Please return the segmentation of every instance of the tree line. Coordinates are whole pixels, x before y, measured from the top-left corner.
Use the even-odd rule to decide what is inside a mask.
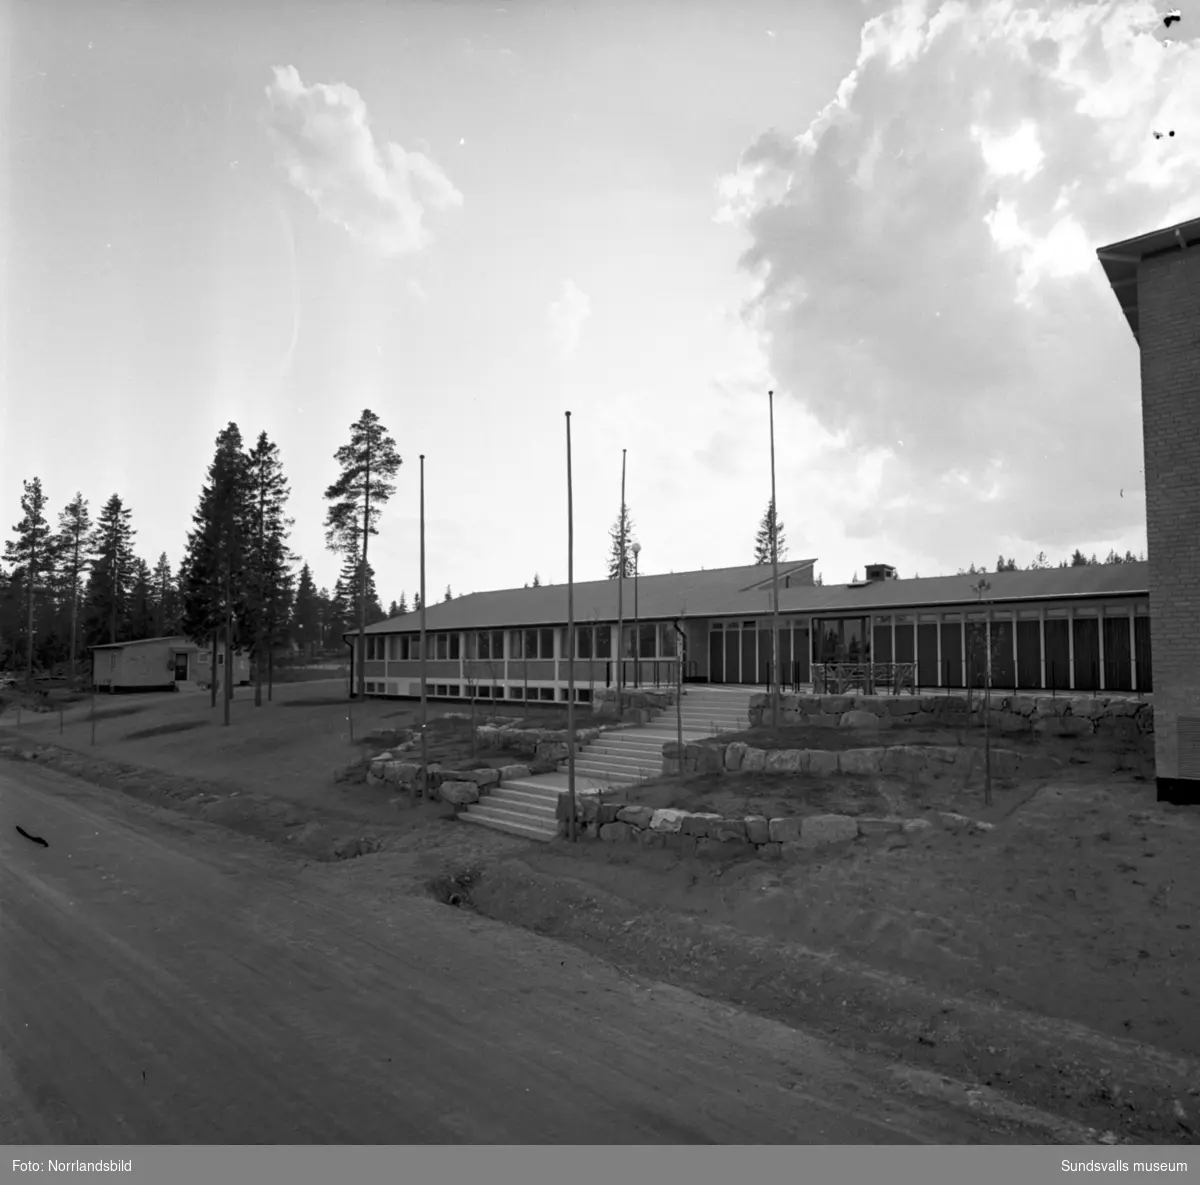
[[[0,567],[0,668],[32,671],[63,665],[74,679],[92,646],[180,635],[212,649],[214,672],[219,644],[249,654],[255,673],[255,702],[260,704],[264,665],[281,650],[312,656],[321,650],[342,647],[342,632],[408,611],[404,593],[383,612],[368,559],[369,540],[378,533],[379,512],[395,490],[390,482],[402,464],[394,443],[374,413],[366,409],[350,429],[350,440],[334,454],[340,476],[327,488],[326,545],[344,559],[334,590],[316,587],[310,567],[287,544],[293,522],[285,510],[290,492],[277,445],[262,431],[249,449],[232,421],[218,435],[179,565],[174,567],[164,551],[152,565],[136,552],[133,512],[118,493],[111,494],[94,520],[88,500],[78,491],[52,522],[49,497],[39,476],[23,481],[20,521],[13,526]]]

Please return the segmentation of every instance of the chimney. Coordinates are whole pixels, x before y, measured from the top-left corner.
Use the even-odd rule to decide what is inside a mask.
[[[871,564],[865,566],[865,579],[867,583],[897,579],[896,571],[894,567],[884,564]]]

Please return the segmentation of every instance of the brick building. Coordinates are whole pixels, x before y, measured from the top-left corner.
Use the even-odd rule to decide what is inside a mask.
[[[1097,253],[1140,348],[1151,630],[1155,688],[1156,773],[1159,801],[1200,804],[1200,249],[1200,218],[1099,249]]]

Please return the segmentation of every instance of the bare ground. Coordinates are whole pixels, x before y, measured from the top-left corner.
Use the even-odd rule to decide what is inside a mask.
[[[890,1057],[921,1089],[990,1091],[1126,1138],[1158,1143],[1194,1143],[1200,1130],[1200,1018],[1192,995],[1200,954],[1191,936],[1200,914],[1200,885],[1192,870],[1200,812],[1155,803],[1151,784],[1118,753],[1082,754],[1059,775],[1035,784],[999,786],[991,812],[983,808],[979,776],[965,788],[951,780],[845,779],[838,784],[750,782],[735,802],[725,784],[661,785],[659,792],[716,808],[757,806],[764,815],[799,810],[953,809],[997,823],[994,832],[881,837],[785,862],[700,860],[626,845],[529,845],[438,817],[435,805],[409,806],[381,788],[333,782],[332,774],[357,753],[349,738],[346,703],[320,705],[318,684],[307,707],[234,705],[238,726],[155,730],[203,718],[208,704],[150,706],[103,722],[106,740],[90,748],[85,721],[66,724],[62,769],[325,860],[372,850],[380,854],[325,871],[386,902],[445,890],[449,877],[464,876],[475,908],[491,917],[568,941],[608,961]],[[408,704],[355,704],[355,733],[411,718]],[[38,722],[47,742],[58,743],[56,719]]]

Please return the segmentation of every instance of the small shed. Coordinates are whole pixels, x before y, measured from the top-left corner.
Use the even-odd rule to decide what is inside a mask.
[[[210,648],[201,648],[183,636],[172,636],[93,646],[93,684],[96,690],[110,692],[175,690],[207,683],[211,680],[212,657]],[[248,657],[239,651],[233,655],[235,680],[246,685],[250,680],[250,665]],[[223,646],[218,655],[218,675],[223,669],[225,656]]]

